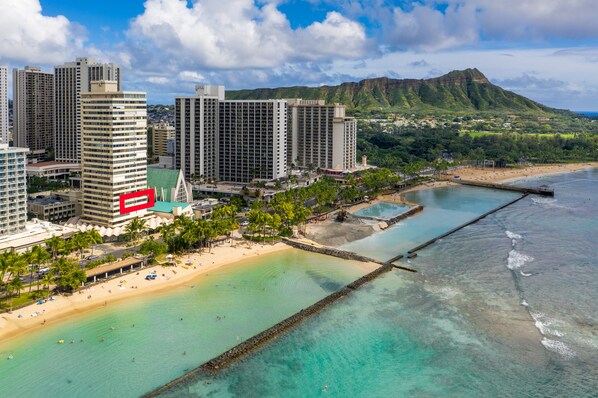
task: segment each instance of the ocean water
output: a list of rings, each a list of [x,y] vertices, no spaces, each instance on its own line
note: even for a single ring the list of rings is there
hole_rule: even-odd
[[[385,202],[380,202],[373,205],[360,210],[353,213],[358,216],[367,217],[373,217],[385,219],[388,219],[401,213],[404,212],[410,208],[410,206],[393,203]]]
[[[291,249],[287,251],[257,257],[209,272],[207,276],[172,291],[118,303],[43,329],[0,345],[0,397],[48,398],[59,397],[135,397],[158,387],[181,375],[296,312],[310,305],[368,272],[356,263]],[[66,344],[57,344],[58,339],[64,339]],[[6,359],[13,354],[13,360]]]
[[[386,261],[419,245],[470,220],[520,196],[522,196],[518,193],[458,185],[454,186],[411,192],[404,196],[410,202],[424,205],[424,211],[398,223],[387,230],[372,235],[366,238],[340,246],[340,248],[360,253],[378,260]]]
[[[200,375],[163,393],[164,397],[544,397],[598,397],[598,217],[598,170],[594,170],[522,181],[518,184],[537,185],[539,181],[550,184],[556,189],[556,198],[528,197],[422,250],[410,265],[420,271],[415,274],[396,270],[379,278],[242,360],[216,374]],[[418,194],[418,198],[437,199],[436,204],[455,210],[450,196],[433,194]],[[383,234],[397,234],[391,230],[369,239],[372,245],[378,240],[393,242]],[[505,199],[496,197],[494,203]]]

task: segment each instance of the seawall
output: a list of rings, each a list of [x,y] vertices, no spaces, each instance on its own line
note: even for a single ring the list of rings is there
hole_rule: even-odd
[[[450,179],[450,181],[458,184],[472,186],[503,190],[519,192],[526,194],[535,194],[545,196],[554,196],[554,190],[547,188],[541,188],[543,187],[535,188],[521,187],[510,185],[496,183],[476,181],[456,179]]]
[[[332,256],[348,260],[354,260],[364,262],[371,262],[381,264],[383,265],[385,263],[365,256],[363,256],[353,252],[338,249],[327,246],[319,245],[314,245],[293,239],[287,238],[282,238],[282,241],[292,247],[303,250],[316,253]]]
[[[217,371],[259,348],[271,340],[294,327],[307,318],[319,312],[352,292],[368,282],[393,269],[392,264],[385,264],[312,305],[298,312],[273,326],[254,336],[216,357],[210,360],[191,371],[159,388],[142,396],[144,398],[149,398],[156,397],[173,387],[188,381],[192,382],[194,376],[213,373]]]

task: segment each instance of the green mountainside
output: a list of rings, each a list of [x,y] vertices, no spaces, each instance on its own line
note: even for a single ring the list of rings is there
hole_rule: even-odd
[[[491,83],[481,72],[474,68],[460,71],[453,71],[440,77],[423,80],[409,79],[392,79],[384,77],[345,83],[337,86],[266,88],[248,90],[226,91],[226,99],[279,99],[286,98],[325,99],[327,103],[341,103],[346,105],[349,112],[353,114],[375,112],[447,112],[472,113],[488,111],[496,111],[508,113],[538,113],[561,114],[570,112],[550,108],[517,94],[503,89]]]

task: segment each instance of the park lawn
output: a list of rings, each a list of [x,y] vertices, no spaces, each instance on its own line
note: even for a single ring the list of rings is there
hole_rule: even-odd
[[[13,309],[23,305],[35,302],[41,298],[46,297],[50,294],[47,289],[38,291],[34,290],[30,293],[22,291],[20,296],[14,296],[12,300],[12,307]],[[0,299],[0,312],[7,311],[11,309],[10,303],[10,299],[4,297]]]
[[[562,137],[567,139],[574,138],[575,134],[573,133],[529,133],[511,132],[503,131],[505,132],[483,131],[479,131],[461,130],[460,133],[462,135],[469,134],[473,138],[492,135],[513,134],[518,135],[522,135],[537,136],[545,138],[550,138],[558,135]]]

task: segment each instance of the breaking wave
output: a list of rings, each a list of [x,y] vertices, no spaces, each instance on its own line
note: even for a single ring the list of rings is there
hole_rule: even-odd
[[[525,264],[534,260],[534,258],[530,256],[520,253],[514,249],[509,252],[509,254],[507,262],[507,266],[510,270],[514,270],[519,268],[525,265]]]
[[[560,341],[546,338],[543,338],[541,342],[545,348],[549,350],[557,353],[561,355],[566,358],[572,358],[576,356],[576,352],[564,343]]]

